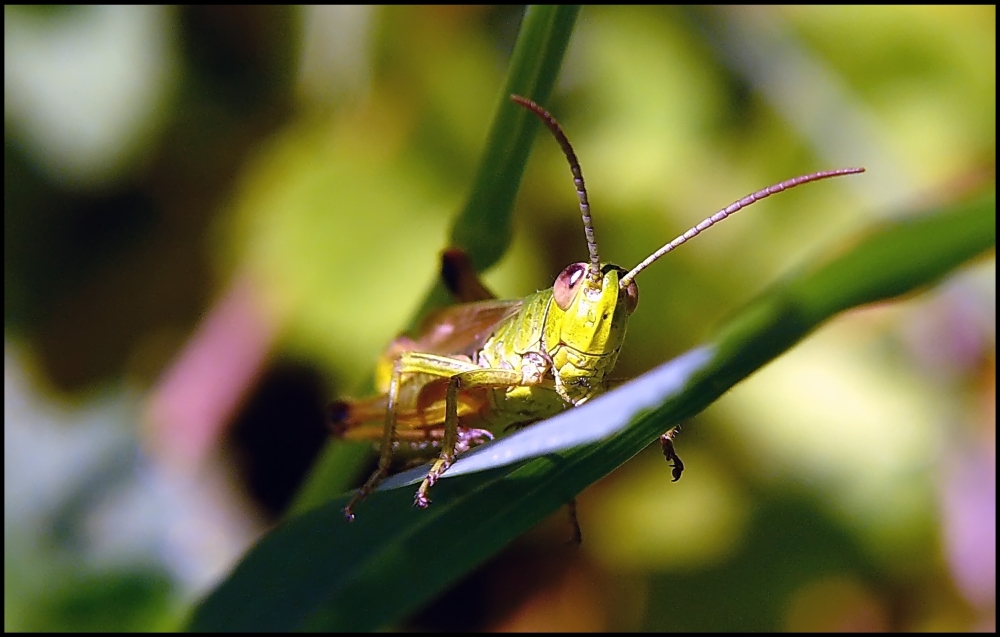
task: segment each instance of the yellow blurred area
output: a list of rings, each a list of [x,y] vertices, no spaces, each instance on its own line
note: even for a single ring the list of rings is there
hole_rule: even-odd
[[[682,570],[700,568],[724,560],[734,549],[745,529],[748,499],[730,473],[708,454],[701,451],[693,451],[682,456],[685,464],[698,470],[686,473],[676,485],[669,482],[669,469],[660,454],[646,453],[635,459],[626,475],[595,488],[596,493],[584,499],[580,514],[586,537],[583,549],[607,570],[629,572]],[[683,445],[683,433],[677,444]]]
[[[876,308],[849,315],[825,328],[733,390],[710,409],[711,416],[718,421],[726,435],[754,461],[752,466],[757,478],[775,484],[793,481],[797,488],[817,492],[830,509],[845,517],[845,523],[859,530],[859,536],[877,546],[914,550],[923,541],[927,522],[933,514],[933,464],[948,425],[941,420],[948,410],[942,395],[926,391],[919,378],[892,367],[892,360],[880,360],[869,339],[878,339],[881,321],[865,314],[896,313],[890,308]]]
[[[886,607],[861,582],[849,577],[828,577],[810,584],[797,591],[790,601],[783,629],[789,632],[885,632],[890,626]]]

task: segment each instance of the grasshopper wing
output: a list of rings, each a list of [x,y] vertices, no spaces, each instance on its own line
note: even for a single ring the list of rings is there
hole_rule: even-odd
[[[336,437],[356,439],[372,438],[384,420],[388,402],[387,391],[395,362],[404,352],[413,351],[456,357],[472,360],[499,325],[519,311],[522,305],[520,300],[489,300],[446,307],[431,314],[422,322],[417,339],[402,336],[393,341],[376,367],[375,383],[378,394],[367,399],[336,401],[329,406],[328,421]],[[413,428],[427,430],[440,427],[444,420],[446,379],[424,374],[408,376],[400,385],[397,412],[397,422],[402,430]],[[481,390],[462,391],[459,398],[459,419],[476,412],[485,405],[485,392]]]
[[[409,350],[445,355],[463,355],[472,357],[503,322],[517,313],[523,304],[523,300],[488,300],[451,306],[439,310],[428,315],[420,326],[419,335],[411,344],[406,344]]]

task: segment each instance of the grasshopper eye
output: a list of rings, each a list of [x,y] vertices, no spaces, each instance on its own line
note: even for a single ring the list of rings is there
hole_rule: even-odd
[[[634,281],[630,281],[624,290],[625,296],[626,312],[629,316],[633,313],[637,306],[638,300],[638,289],[636,284]]]
[[[565,268],[558,276],[553,287],[553,296],[558,307],[564,311],[568,309],[579,286],[587,270],[587,264],[583,263],[576,263]]]

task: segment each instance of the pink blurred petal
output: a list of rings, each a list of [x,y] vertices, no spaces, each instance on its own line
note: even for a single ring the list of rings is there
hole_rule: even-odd
[[[966,448],[958,462],[953,462],[946,473],[944,484],[943,501],[945,549],[955,583],[969,601],[981,609],[995,603],[996,585],[996,463],[994,448]]]
[[[222,436],[223,430],[261,370],[273,343],[276,327],[258,300],[252,280],[248,275],[238,277],[210,310],[152,393],[147,415],[156,454],[187,467],[200,465]]]

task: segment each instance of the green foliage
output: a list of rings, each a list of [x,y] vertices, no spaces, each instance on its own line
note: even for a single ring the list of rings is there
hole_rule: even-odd
[[[373,630],[391,627],[447,586],[590,485],[635,455],[671,426],[699,412],[735,384],[783,352],[830,317],[861,304],[894,298],[929,285],[955,268],[995,246],[995,194],[967,204],[928,213],[919,218],[883,224],[834,259],[820,261],[766,293],[720,330],[706,350],[710,353],[690,373],[679,392],[668,382],[658,405],[648,411],[646,383],[674,373],[669,363],[591,403],[560,416],[560,425],[570,437],[597,414],[641,412],[623,430],[604,441],[505,468],[447,479],[435,487],[433,505],[424,512],[411,507],[412,487],[376,492],[362,507],[355,523],[346,523],[340,511],[348,499],[344,496],[285,522],[254,547],[224,583],[200,605],[191,624],[191,630]],[[531,432],[514,433],[512,440]],[[670,470],[664,465],[664,483]]]
[[[733,386],[784,352],[839,312],[919,291],[995,245],[995,196],[992,192],[973,200],[924,212],[921,216],[878,224],[829,257],[816,257],[764,293],[716,331],[709,344],[658,368],[596,401],[466,455],[434,489],[432,506],[424,512],[412,508],[413,486],[398,486],[407,479],[391,481],[398,487],[377,492],[359,508],[356,522],[345,523],[341,511],[349,496],[330,498],[331,474],[344,464],[344,446],[332,445],[303,491],[293,515],[259,542],[220,586],[194,612],[191,630],[378,630],[397,625],[446,588],[593,483],[635,456],[671,426],[698,413]],[[544,101],[568,35],[573,16],[536,9],[527,15],[505,93],[501,97],[473,191],[451,234],[451,241],[469,249],[480,268],[495,262],[510,237],[510,209],[527,157],[532,121],[506,101],[507,92],[524,93]],[[537,457],[461,475],[463,466],[500,448],[521,459],[534,440],[551,434],[561,441]],[[419,312],[446,301],[438,284]],[[595,421],[611,434],[596,442],[593,435]],[[525,54],[528,46],[538,47],[544,54]],[[663,483],[669,482],[669,468],[663,465]],[[758,626],[771,627],[762,614]]]

